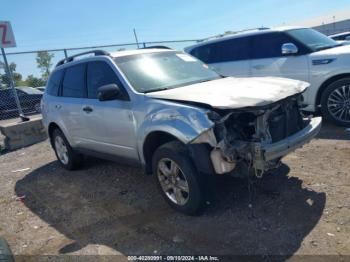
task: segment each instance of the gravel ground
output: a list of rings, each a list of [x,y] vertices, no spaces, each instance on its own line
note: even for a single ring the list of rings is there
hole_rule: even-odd
[[[288,256],[313,254],[330,255],[350,255],[350,133],[343,128],[326,125],[318,137],[309,144],[283,159],[283,164],[274,174],[266,176],[256,186],[251,209],[246,180],[227,177],[219,177],[215,186],[217,193],[204,214],[199,217],[189,217],[175,212],[166,205],[157,190],[152,176],[144,176],[141,170],[89,157],[81,170],[71,172],[63,170],[58,164],[48,142],[44,142],[0,156],[0,235],[5,236],[15,255],[100,254],[121,254],[125,255],[146,254],[204,254],[227,255],[284,255]],[[24,196],[22,200],[15,198]]]

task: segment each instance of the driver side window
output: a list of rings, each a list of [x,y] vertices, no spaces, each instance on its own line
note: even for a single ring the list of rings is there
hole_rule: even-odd
[[[265,33],[263,34],[259,34],[252,37],[251,36],[252,46],[252,51],[251,58],[254,59],[270,58],[283,56],[281,50],[282,45],[285,43],[289,43],[291,42],[295,44],[293,40],[283,33]]]
[[[103,61],[96,61],[88,63],[87,76],[87,78],[88,98],[93,99],[97,99],[97,92],[98,88],[104,85],[111,84],[117,84],[121,89],[121,84],[117,76],[110,66],[105,62]]]

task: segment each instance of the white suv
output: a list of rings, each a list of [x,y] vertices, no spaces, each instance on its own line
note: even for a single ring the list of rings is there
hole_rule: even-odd
[[[312,29],[307,28],[283,27],[283,28],[252,30],[199,43],[195,45],[185,48],[185,51],[205,62],[213,69],[222,75],[242,77],[253,76],[276,76],[290,78],[309,82],[310,86],[303,96],[304,111],[316,112],[320,108],[324,117],[339,125],[350,127],[350,46],[343,46],[326,36]]]

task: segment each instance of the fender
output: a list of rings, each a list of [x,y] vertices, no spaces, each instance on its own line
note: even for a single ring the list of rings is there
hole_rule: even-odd
[[[143,148],[143,144],[149,134],[156,131],[161,131],[169,134],[175,137],[184,144],[188,144],[201,134],[214,126],[214,123],[207,117],[206,110],[190,107],[177,107],[173,108],[165,108],[152,111],[146,117],[144,122],[139,127],[137,131],[137,145],[140,158],[143,165],[145,162]]]
[[[326,68],[326,67],[327,65],[320,65],[316,67],[320,68],[324,66],[325,68],[323,71],[317,71],[315,70],[310,72],[310,81],[311,85],[305,92],[306,98],[305,96],[306,100],[305,102],[309,105],[310,105],[310,111],[315,111],[317,110],[316,106],[318,106],[318,99],[320,98],[321,94],[325,87],[324,84],[331,79],[343,75],[348,75],[350,72],[349,68],[346,66],[338,67],[334,69],[329,70],[327,70],[331,68]]]
[[[73,147],[76,145],[72,142],[75,141],[70,137],[69,133],[65,127],[65,125],[61,122],[63,121],[50,121],[50,123],[46,126],[45,124],[45,129],[47,134],[50,140],[52,138],[49,135],[49,128],[51,124],[53,124],[57,125],[64,135],[68,141],[71,146]]]

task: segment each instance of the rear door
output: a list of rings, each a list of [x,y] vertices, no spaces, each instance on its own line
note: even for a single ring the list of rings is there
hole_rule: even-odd
[[[117,84],[122,91],[127,94],[116,73],[108,62],[103,60],[88,62],[87,73],[87,83],[88,97],[84,99],[81,110],[84,128],[81,132],[82,139],[84,147],[91,150],[111,154],[130,159],[138,159],[136,148],[136,142],[135,129],[131,107],[131,103],[130,99],[126,98],[107,101],[99,101],[97,97],[97,91],[99,87],[109,84]]]
[[[283,32],[275,32],[269,33],[259,34],[251,37],[252,44],[251,59],[251,70],[252,76],[272,76],[283,77],[306,81],[309,81],[309,70],[307,57],[304,52],[303,47],[301,46]],[[282,55],[282,45],[285,43],[294,43],[299,49],[298,54],[286,56]]]
[[[83,101],[87,94],[85,79],[86,67],[86,63],[79,63],[81,64],[74,65],[67,68],[65,70],[59,97],[55,101],[53,105],[54,109],[57,113],[60,121],[63,124],[64,128],[71,139],[71,143],[75,146],[79,146],[81,143],[81,137],[82,131],[87,127],[85,127],[81,117],[82,114],[81,109]]]
[[[227,76],[245,77],[250,76],[250,72],[249,49],[250,49],[248,37],[242,37],[240,38],[235,38],[213,43],[198,47],[192,50],[191,54],[198,58],[209,65],[212,69],[222,75]]]

